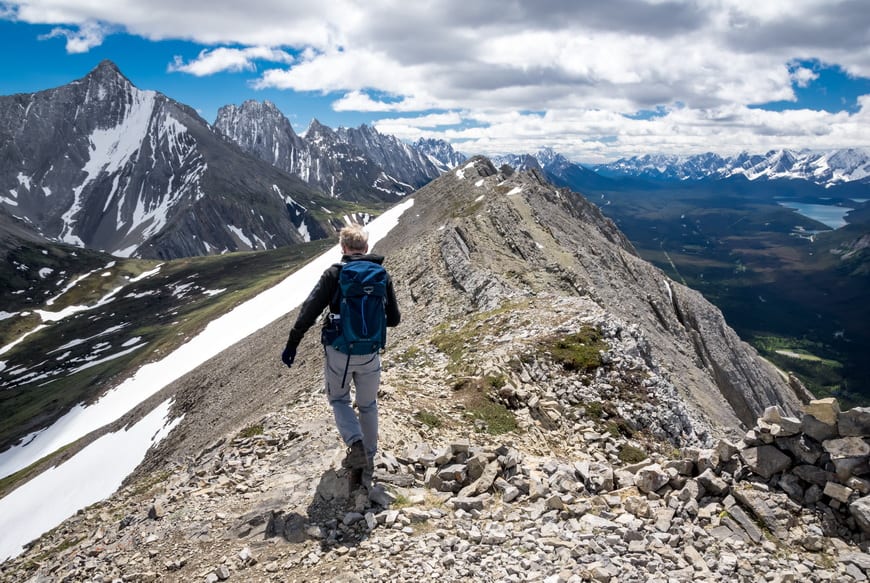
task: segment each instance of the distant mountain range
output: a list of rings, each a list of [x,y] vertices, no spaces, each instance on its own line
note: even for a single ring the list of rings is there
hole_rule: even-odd
[[[332,197],[355,201],[394,202],[440,175],[446,169],[437,167],[429,156],[422,151],[389,135],[383,135],[365,124],[359,128],[333,130],[314,119],[302,137],[296,134],[287,118],[270,102],[247,101],[240,106],[228,105],[220,108],[215,125],[216,130],[233,141],[246,152],[288,173],[298,177]],[[445,143],[446,155],[451,155],[452,149]]]
[[[710,153],[688,156],[648,155],[634,157],[592,167],[594,171],[605,176],[618,177],[627,176],[658,180],[689,180],[722,179],[741,176],[751,180],[799,179],[825,186],[831,186],[852,182],[870,184],[870,152],[857,149],[844,149],[824,153],[787,150],[773,150],[762,155],[744,153],[729,158]]]
[[[111,61],[104,61],[85,77],[62,87],[30,94],[0,96],[0,215],[6,215],[4,221],[43,239],[105,251],[120,257],[171,258],[240,250],[269,249],[330,236],[351,217],[363,221],[442,173],[444,165],[436,166],[431,154],[367,127],[333,130],[314,121],[303,137],[296,135],[286,118],[269,102],[223,107],[213,127],[189,107],[156,92],[137,89]],[[446,143],[424,145],[446,157],[456,156]]]
[[[85,77],[62,87],[30,94],[0,96],[0,215],[6,215],[4,222],[46,240],[77,245],[123,257],[168,258],[273,248],[330,236],[351,217],[363,221],[467,159],[443,140],[421,139],[411,145],[367,126],[332,129],[314,120],[303,134],[297,134],[286,117],[269,101],[222,106],[212,126],[189,107],[159,93],[137,89],[111,61],[104,61]],[[797,179],[824,186],[870,184],[870,153],[858,149],[824,153],[782,151],[726,158],[710,153],[686,157],[647,155],[592,167],[574,163],[550,148],[537,153],[494,157],[495,165],[509,164],[516,170],[538,169],[550,182],[578,191],[617,190],[625,179],[652,181],[692,181],[737,178],[756,180]]]
[[[713,153],[707,153],[689,156],[647,155],[621,159],[611,163],[588,166],[571,162],[562,155],[547,147],[534,154],[505,155],[492,158],[497,165],[508,164],[517,170],[538,169],[556,183],[565,186],[593,188],[616,188],[615,180],[629,178],[653,181],[691,181],[742,178],[750,180],[801,180],[827,187],[848,184],[870,184],[870,152],[857,149],[838,150],[824,153],[786,150],[775,150],[762,155],[742,154],[732,157],[723,157]]]

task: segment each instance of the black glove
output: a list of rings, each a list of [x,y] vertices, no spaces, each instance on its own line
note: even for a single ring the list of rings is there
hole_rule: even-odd
[[[281,358],[282,362],[288,367],[291,367],[295,359],[296,355],[296,347],[288,344],[282,353]]]

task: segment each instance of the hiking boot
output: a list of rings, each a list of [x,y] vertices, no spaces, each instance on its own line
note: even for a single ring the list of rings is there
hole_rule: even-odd
[[[351,444],[351,445],[347,450],[347,454],[345,458],[342,462],[342,467],[349,469],[359,469],[367,467],[368,459],[362,441],[359,440]]]
[[[362,469],[361,480],[361,485],[370,491],[373,485],[374,467],[373,460],[369,459],[368,458],[366,466]]]

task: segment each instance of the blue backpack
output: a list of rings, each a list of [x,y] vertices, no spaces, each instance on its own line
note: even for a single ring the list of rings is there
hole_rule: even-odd
[[[387,271],[379,264],[364,260],[358,260],[343,264],[339,276],[340,310],[341,334],[330,343],[336,350],[349,355],[357,355],[372,354],[384,348],[386,343],[386,321]]]

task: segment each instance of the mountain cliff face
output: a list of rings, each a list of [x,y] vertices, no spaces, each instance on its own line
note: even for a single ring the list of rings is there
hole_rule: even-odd
[[[372,491],[350,490],[340,462],[344,453],[321,389],[322,354],[316,329],[308,333],[289,371],[277,357],[295,313],[246,338],[153,397],[151,406],[173,396],[178,425],[115,496],[76,515],[1,568],[5,577],[224,579],[237,577],[247,581],[418,580],[422,577],[443,580],[754,580],[760,572],[785,580],[798,571],[818,580],[862,581],[870,526],[870,484],[862,477],[870,452],[859,436],[870,430],[866,413],[840,415],[833,404],[813,406],[802,420],[796,417],[805,396],[737,339],[714,306],[640,259],[617,227],[585,198],[544,181],[539,171],[505,174],[479,156],[421,189],[399,223],[377,247],[394,279],[404,322],[390,332],[382,370],[380,448]],[[147,411],[148,404],[115,424],[119,429]]]
[[[428,138],[420,138],[412,145],[418,150],[425,154],[429,159],[442,173],[454,168],[464,162],[468,157],[462,153],[455,151],[451,145],[443,140]]]
[[[332,231],[328,217],[319,208],[331,204],[308,185],[242,153],[237,147],[217,136],[193,110],[156,92],[137,89],[111,62],[105,61],[82,79],[55,89],[0,98],[0,203],[7,211],[30,222],[44,237],[119,255],[166,258],[275,247],[325,236]]]
[[[439,175],[440,171],[427,156],[415,148],[407,145],[392,136],[386,136],[365,125],[355,129],[341,128],[334,130],[314,120],[303,136],[298,136],[285,116],[270,102],[247,101],[240,106],[230,105],[220,108],[214,127],[237,144],[245,151],[287,172],[328,193],[331,197],[357,201],[394,202]]]

